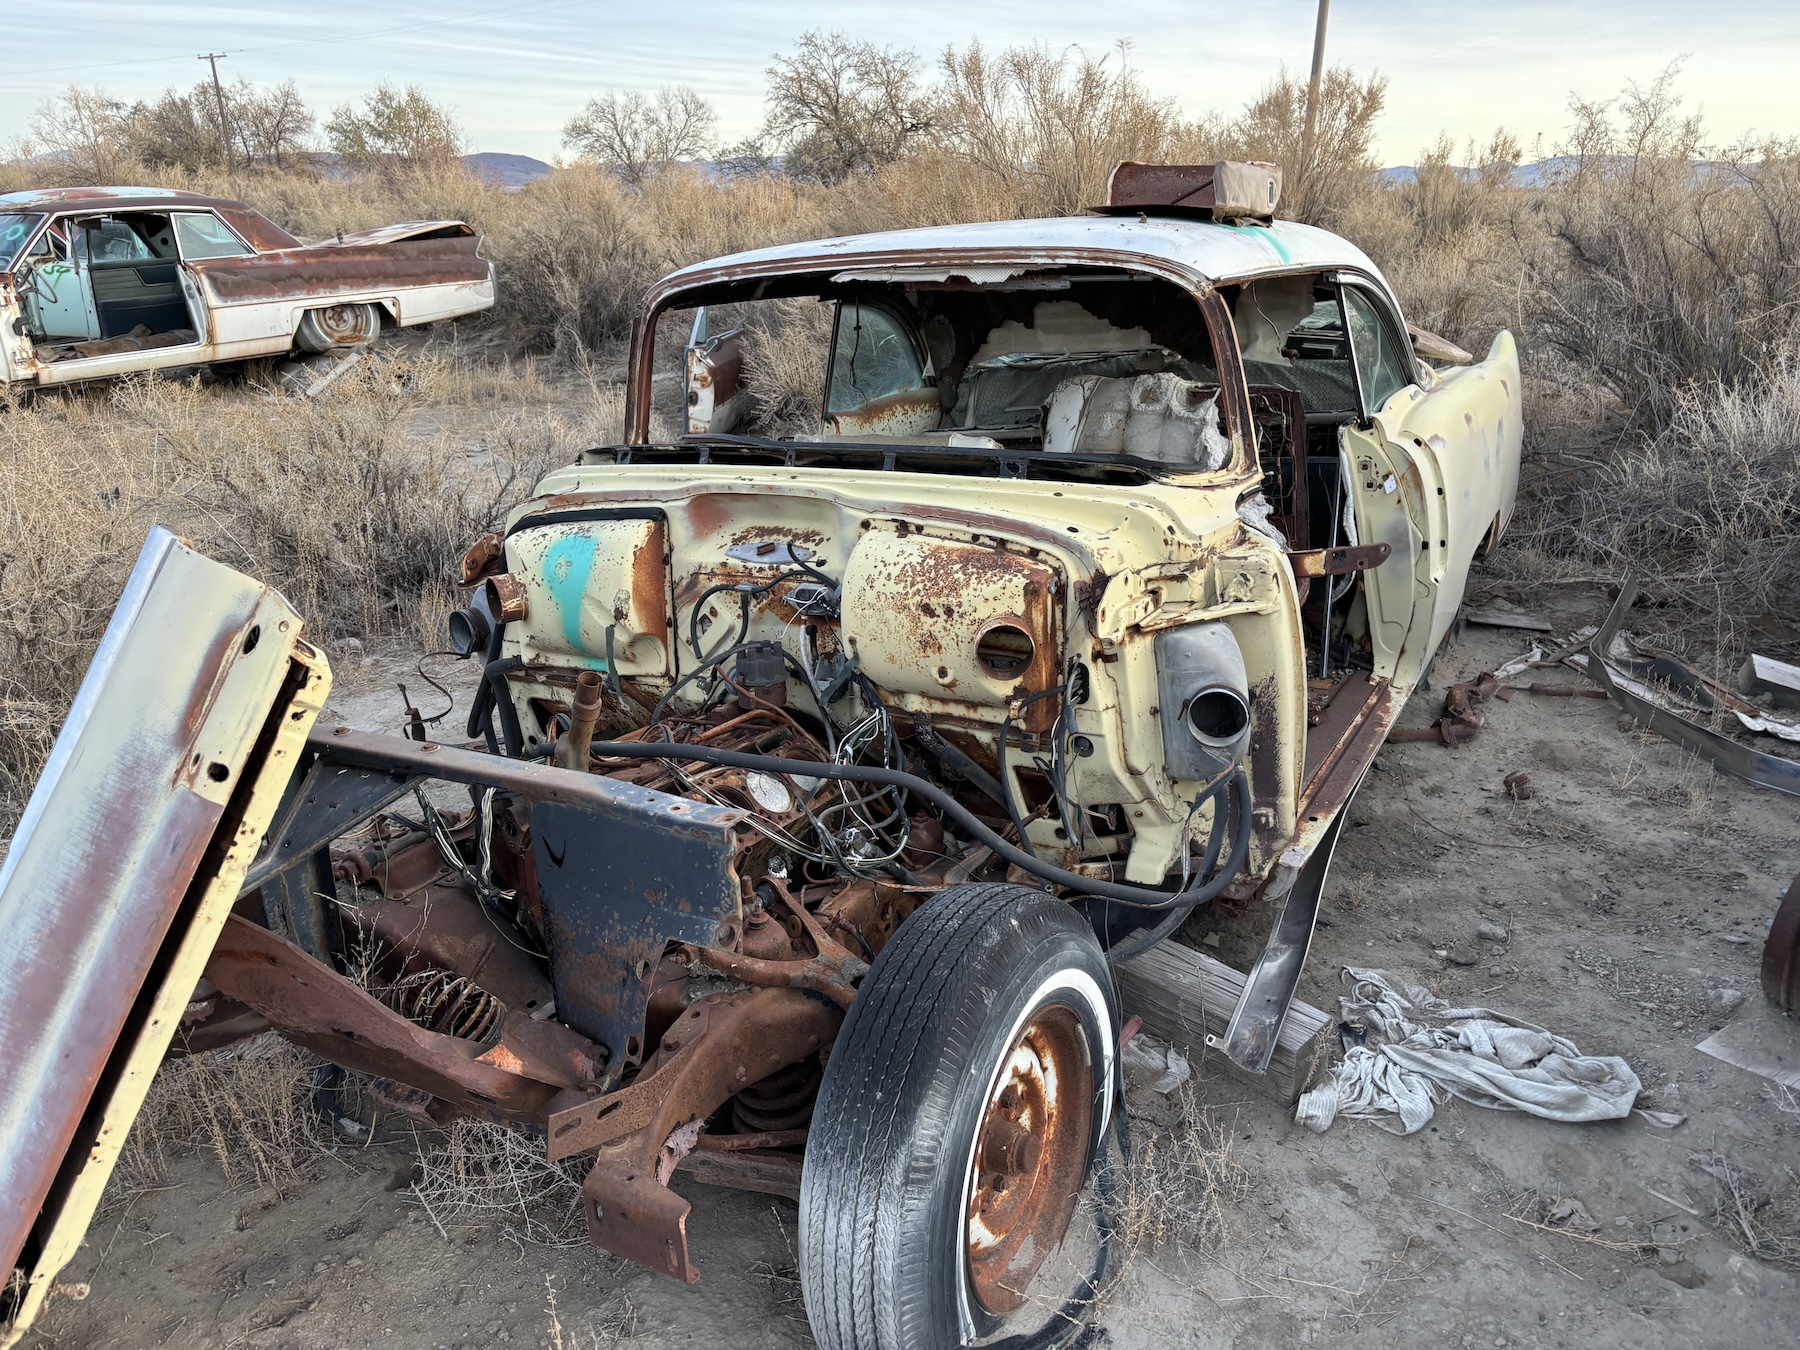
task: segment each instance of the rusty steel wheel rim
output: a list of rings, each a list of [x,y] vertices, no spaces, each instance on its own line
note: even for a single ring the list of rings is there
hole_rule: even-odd
[[[1025,1303],[1025,1293],[1043,1260],[1060,1244],[1071,1220],[1084,1178],[1093,1129],[1093,1072],[1081,1020],[1072,1008],[1051,1003],[1031,1016],[1002,1058],[978,1126],[972,1158],[964,1232],[970,1283],[977,1300],[992,1315],[1003,1316],[1018,1310]]]

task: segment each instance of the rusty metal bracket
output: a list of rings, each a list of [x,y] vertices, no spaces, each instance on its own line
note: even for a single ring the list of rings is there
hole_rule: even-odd
[[[245,877],[244,891],[253,890],[317,854],[334,839],[393,804],[427,776],[424,772],[345,764],[330,754],[330,739],[316,735],[309,739],[301,770],[292,781],[282,801],[264,847]]]
[[[1335,547],[1325,549],[1290,552],[1286,555],[1296,578],[1315,578],[1346,575],[1374,568],[1387,560],[1391,553],[1391,546],[1383,542]]]
[[[700,1274],[689,1258],[685,1226],[690,1204],[665,1188],[669,1175],[698,1139],[701,1123],[735,1093],[814,1053],[834,1039],[842,1022],[843,1011],[813,995],[791,989],[755,989],[700,999],[678,1018],[636,1081],[624,1089],[553,1114],[548,1123],[548,1155],[552,1162],[597,1148],[597,1159],[582,1188],[589,1239],[598,1247],[649,1269],[695,1283]]]
[[[649,975],[670,941],[703,945],[734,940],[740,893],[732,867],[743,812],[688,800],[612,778],[458,748],[339,728],[309,736],[310,765],[289,796],[249,881],[254,885],[296,865],[427,778],[511,792],[529,801],[533,858],[551,941],[551,965],[559,1019],[605,1048],[610,1083],[639,1061]]]
[[[1800,796],[1800,762],[1759,752],[1661,707],[1612,681],[1606,654],[1638,592],[1638,578],[1628,577],[1621,584],[1619,594],[1607,618],[1588,645],[1585,674],[1603,689],[1636,720],[1672,742],[1698,754],[1733,775],[1780,792]]]
[[[681,948],[685,959],[755,986],[805,988],[825,995],[847,1011],[856,996],[857,987],[870,968],[869,963],[831,937],[818,920],[777,878],[770,877],[768,882],[814,942],[818,955],[803,961],[768,960],[698,945],[688,945]]]
[[[571,804],[534,802],[531,811],[531,847],[550,945],[551,968],[558,1018],[609,1048],[608,1086],[641,1059],[651,977],[668,943],[734,945],[741,930],[740,890],[734,871],[737,813],[629,785],[643,797],[655,816]]]
[[[697,945],[684,945],[679,952],[687,960],[751,985],[775,988],[784,987],[816,991],[847,1011],[856,996],[856,987],[869,968],[868,962],[846,952],[838,957],[821,956],[802,961],[773,961]]]

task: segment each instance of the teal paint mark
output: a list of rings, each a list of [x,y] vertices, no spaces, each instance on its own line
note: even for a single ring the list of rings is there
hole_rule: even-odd
[[[596,542],[590,534],[575,533],[558,540],[547,549],[543,563],[543,574],[546,586],[561,613],[564,634],[571,648],[580,651],[582,647],[580,627],[582,604],[596,553]]]
[[[1270,230],[1262,226],[1246,225],[1238,227],[1244,232],[1253,234],[1263,239],[1273,250],[1281,262],[1289,264],[1292,260],[1281,240]]]

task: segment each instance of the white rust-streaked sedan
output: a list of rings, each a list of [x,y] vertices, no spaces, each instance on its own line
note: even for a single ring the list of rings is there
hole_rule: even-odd
[[[9,386],[50,385],[302,351],[317,352],[372,343],[384,328],[427,323],[491,308],[495,297],[492,265],[478,255],[479,236],[459,221],[414,222],[347,234],[307,246],[243,203],[161,188],[92,187],[0,194],[0,381]]]

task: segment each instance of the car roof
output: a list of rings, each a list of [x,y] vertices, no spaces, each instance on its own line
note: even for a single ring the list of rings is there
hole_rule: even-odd
[[[236,211],[250,210],[243,202],[185,191],[150,187],[114,187],[84,186],[80,187],[36,189],[0,195],[0,210],[19,211],[60,211],[85,209],[174,207],[178,206],[227,208]]]
[[[977,250],[997,258],[1014,251],[1024,260],[1041,251],[1093,253],[1102,261],[1128,266],[1132,257],[1157,261],[1214,282],[1237,282],[1263,274],[1342,267],[1360,270],[1386,281],[1377,267],[1359,248],[1329,231],[1291,221],[1262,224],[1221,224],[1195,218],[1133,214],[1072,216],[918,228],[854,235],[741,252],[682,269],[666,278],[661,289],[676,289],[690,276],[697,280],[741,267],[765,274],[792,260],[798,270],[819,270],[866,256],[917,255],[918,263]]]

